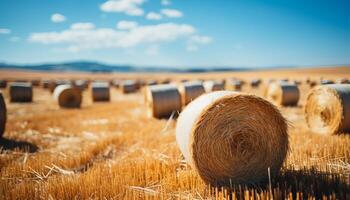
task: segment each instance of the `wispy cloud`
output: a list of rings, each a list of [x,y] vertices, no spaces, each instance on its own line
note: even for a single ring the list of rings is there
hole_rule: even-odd
[[[95,25],[93,23],[87,22],[82,22],[78,23],[75,23],[70,26],[71,29],[74,30],[90,30],[95,28]]]
[[[146,19],[151,20],[158,20],[162,19],[162,15],[158,13],[154,12],[150,12],[146,15]]]
[[[11,30],[7,28],[0,28],[0,34],[10,34],[11,32]]]
[[[146,1],[144,0],[109,0],[105,2],[100,6],[100,9],[105,12],[117,12],[122,13],[133,16],[141,16],[144,14],[144,10],[141,7],[141,5]]]
[[[125,30],[129,30],[137,27],[138,25],[138,23],[133,21],[119,21],[116,26],[118,28],[116,29]]]
[[[181,11],[174,9],[162,9],[161,12],[162,14],[170,18],[178,18],[183,16],[183,13]]]
[[[195,28],[190,25],[185,24],[165,23],[161,23],[163,24],[139,26],[129,30],[120,30],[108,28],[96,28],[92,27],[88,29],[84,28],[77,28],[76,24],[73,24],[70,29],[59,32],[50,32],[32,33],[28,39],[29,41],[43,44],[61,44],[66,45],[66,50],[74,52],[84,50],[88,50],[108,48],[128,48],[143,44],[147,44],[156,45],[165,42],[171,42],[183,38],[189,38],[196,32]],[[84,23],[77,23],[80,24]]]
[[[55,23],[60,23],[66,21],[66,17],[63,15],[59,13],[54,13],[51,17],[51,21]]]
[[[207,36],[196,35],[192,35],[189,39],[187,44],[187,48],[186,46],[187,51],[197,51],[201,45],[206,45],[211,43],[213,39],[211,37]]]
[[[161,5],[167,6],[171,4],[171,1],[169,0],[161,0]]]

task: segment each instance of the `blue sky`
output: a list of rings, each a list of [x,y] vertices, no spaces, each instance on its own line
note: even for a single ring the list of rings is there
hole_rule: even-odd
[[[82,60],[97,61],[113,64],[129,64],[141,66],[177,66],[181,67],[192,66],[278,66],[295,65],[299,66],[316,65],[350,64],[350,1],[332,0],[281,0],[247,1],[231,0],[87,0],[0,0],[0,61],[20,63],[38,63]]]

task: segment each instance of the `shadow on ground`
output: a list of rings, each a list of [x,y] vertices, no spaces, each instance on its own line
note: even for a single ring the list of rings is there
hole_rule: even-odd
[[[0,151],[7,150],[18,150],[26,152],[33,153],[37,151],[38,151],[39,148],[35,145],[31,143],[25,141],[21,141],[11,140],[13,139],[0,138]]]

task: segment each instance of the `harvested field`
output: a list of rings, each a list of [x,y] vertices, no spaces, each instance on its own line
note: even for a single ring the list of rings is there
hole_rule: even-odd
[[[306,82],[306,78],[319,81],[321,77],[333,80],[350,77],[350,67],[339,67],[337,68],[323,68],[273,71],[209,73],[197,74],[162,74],[162,78],[173,80],[192,79],[216,79],[239,78],[248,81],[254,78],[260,78],[264,81],[270,78],[277,79],[301,80],[299,101],[296,107],[278,107],[282,114],[288,121],[290,150],[279,174],[266,182],[254,185],[233,185],[217,188],[206,185],[197,173],[186,162],[180,151],[175,138],[176,119],[157,119],[149,117],[146,103],[142,92],[125,94],[114,86],[110,89],[110,102],[93,103],[91,90],[87,89],[82,93],[83,99],[80,109],[62,109],[53,98],[50,91],[41,87],[33,87],[33,103],[10,103],[8,89],[2,89],[7,107],[7,121],[5,133],[0,141],[0,199],[216,199],[350,199],[350,134],[328,135],[312,133],[307,126],[304,114],[304,106],[310,87]],[[51,78],[74,79],[140,79],[153,80],[158,78],[158,74],[122,74],[52,73],[16,71],[0,71],[0,79],[14,80],[19,77],[26,79]],[[242,85],[242,92],[255,94],[262,97],[264,93],[264,85],[252,88],[250,84]]]

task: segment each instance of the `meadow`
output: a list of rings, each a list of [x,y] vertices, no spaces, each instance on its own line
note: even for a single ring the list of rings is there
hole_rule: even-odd
[[[175,81],[186,79],[223,79],[236,77],[248,81],[254,78],[269,79],[287,78],[291,80],[299,80],[303,83],[299,87],[301,95],[298,105],[294,107],[279,107],[280,111],[288,121],[290,149],[279,175],[266,182],[255,185],[232,185],[218,188],[205,184],[196,173],[185,161],[176,143],[175,132],[176,120],[150,118],[147,114],[147,108],[142,91],[130,94],[122,94],[118,88],[111,88],[111,101],[107,103],[93,103],[90,89],[83,91],[83,101],[81,109],[61,109],[53,99],[51,92],[40,87],[34,87],[34,98],[32,103],[10,103],[7,89],[3,90],[7,106],[7,121],[5,134],[0,142],[0,199],[350,199],[350,134],[326,135],[312,133],[306,124],[303,107],[310,88],[305,82],[306,78],[319,81],[321,77],[334,80],[345,77],[350,78],[350,67],[339,67],[337,68],[325,68],[245,72],[206,73],[194,74],[101,74],[75,73],[56,73],[13,71],[1,71],[0,78],[15,79],[19,77],[24,79],[39,78],[54,79],[59,78],[124,79],[168,79]],[[244,84],[242,91],[262,96],[264,84],[254,89],[248,84]]]

